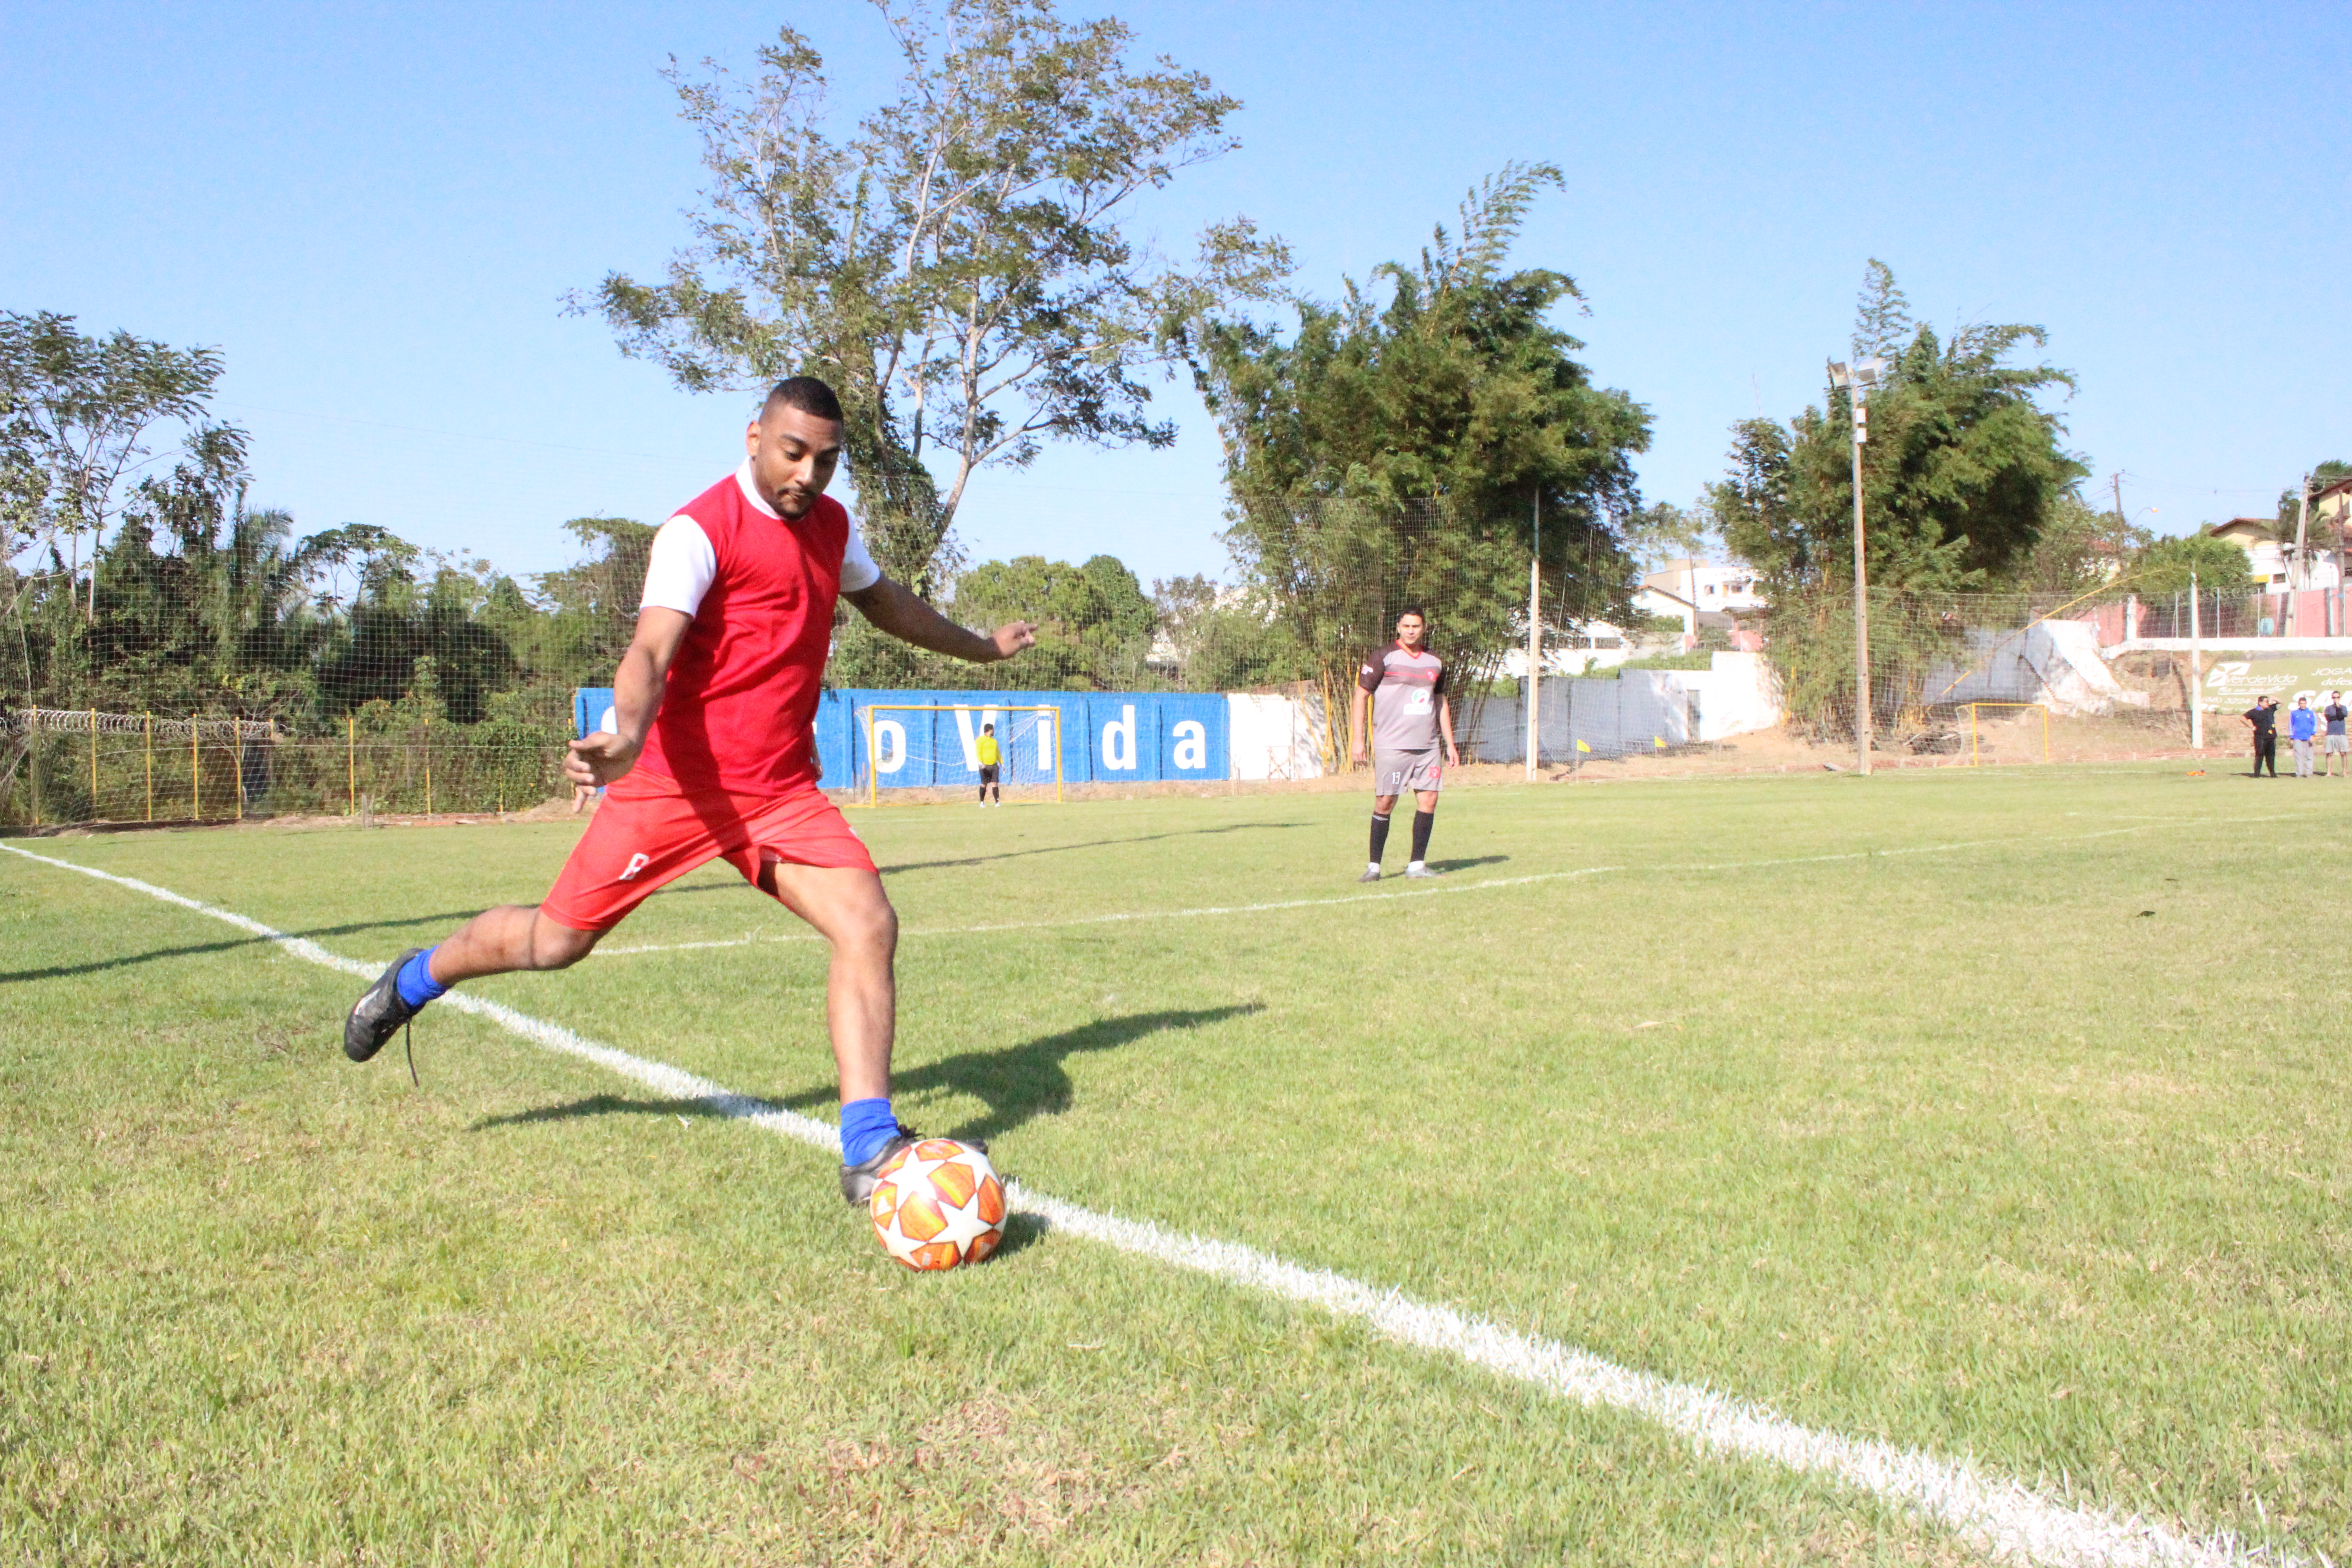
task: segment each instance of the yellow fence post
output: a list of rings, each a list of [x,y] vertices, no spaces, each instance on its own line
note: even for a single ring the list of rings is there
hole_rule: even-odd
[[[428,712],[423,719],[424,776],[425,803],[425,814],[428,819],[433,814],[433,792],[430,742],[430,716]]]
[[[28,741],[27,760],[31,825],[37,826],[40,821],[39,723],[38,709],[27,712],[27,730]]]
[[[192,779],[192,820],[201,822],[201,800],[200,779],[201,764],[200,743],[200,721],[192,715],[189,721],[191,729]]]
[[[142,727],[144,745],[146,805],[145,820],[152,823],[153,819],[153,760],[152,712],[142,714]]]
[[[355,720],[354,715],[347,714],[347,815],[356,816]]]
[[[241,822],[246,795],[244,771],[246,757],[246,738],[243,728],[244,721],[233,718],[229,721],[233,741],[232,751],[236,802],[235,808],[235,819]]]
[[[98,721],[97,710],[93,707],[89,712],[89,732],[90,818],[94,821],[99,819],[99,783]]]

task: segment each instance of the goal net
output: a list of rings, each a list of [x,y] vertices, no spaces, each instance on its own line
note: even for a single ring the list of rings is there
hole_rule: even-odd
[[[992,739],[999,758],[989,800],[1053,803],[1063,799],[1062,724],[1057,706],[871,704],[856,713],[854,766],[858,795],[867,805],[961,798],[981,800],[986,743]]]
[[[1985,700],[1966,703],[1969,765],[2022,762],[2047,763],[2052,761],[2050,711],[2047,703]]]

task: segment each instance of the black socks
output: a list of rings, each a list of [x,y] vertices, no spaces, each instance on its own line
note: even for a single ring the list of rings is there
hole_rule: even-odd
[[[1433,812],[1415,811],[1412,826],[1412,862],[1423,863],[1434,816]],[[1380,825],[1379,832],[1384,833],[1385,822],[1376,818]]]
[[[1390,816],[1376,813],[1372,816],[1370,837],[1370,863],[1377,867],[1382,860],[1391,821]]]

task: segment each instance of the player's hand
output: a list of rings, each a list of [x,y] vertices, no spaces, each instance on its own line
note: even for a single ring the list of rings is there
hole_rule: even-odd
[[[1000,627],[992,635],[998,660],[1009,658],[1024,649],[1034,645],[1036,639],[1034,625],[1024,621],[1015,621]]]
[[[1352,764],[1360,765],[1366,763],[1367,759],[1365,751],[1360,743],[1351,748],[1350,760]]]
[[[631,743],[614,732],[601,731],[582,739],[571,741],[563,766],[565,776],[577,786],[600,787],[617,781],[632,770],[641,749],[641,743]]]
[[[1448,766],[1458,769],[1462,766],[1458,751],[1454,743],[1448,742],[1446,749],[1448,763]]]

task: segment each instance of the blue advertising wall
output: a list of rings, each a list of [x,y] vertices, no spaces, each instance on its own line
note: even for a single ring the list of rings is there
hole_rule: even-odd
[[[947,709],[875,714],[883,766],[877,775],[881,788],[963,787],[977,782],[971,743],[989,721],[1008,740],[1005,778],[1013,783],[1053,778],[1051,752],[1039,756],[1040,743],[1058,747],[1065,784],[1224,780],[1230,770],[1229,707],[1223,694],[924,691],[852,689],[824,691],[814,724],[823,786],[829,788],[864,787],[868,776],[866,709],[879,707]],[[603,725],[613,702],[611,689],[582,689],[575,693],[575,731],[582,736]],[[1015,725],[1013,708],[1052,708],[1053,717],[1043,724]]]

